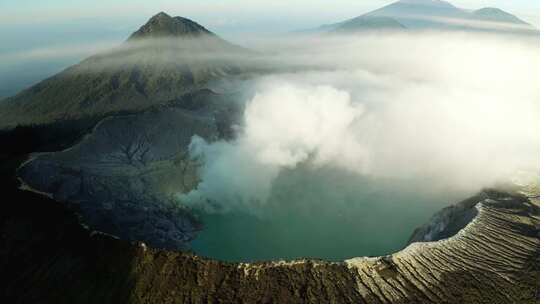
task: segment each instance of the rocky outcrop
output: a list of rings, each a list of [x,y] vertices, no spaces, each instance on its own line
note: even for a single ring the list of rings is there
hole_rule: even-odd
[[[408,243],[421,242],[427,242],[436,241],[450,237],[456,234],[475,218],[478,213],[477,209],[473,207],[480,201],[487,199],[487,195],[483,192],[480,194],[454,205],[445,208],[434,215],[430,222],[415,230]]]

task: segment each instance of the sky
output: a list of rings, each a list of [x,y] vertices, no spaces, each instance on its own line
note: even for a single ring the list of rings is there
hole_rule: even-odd
[[[0,0],[0,98],[5,97],[88,56],[98,51],[119,44],[143,24],[153,15],[161,11],[190,18],[196,21],[225,38],[241,45],[247,37],[263,38],[267,35],[274,35],[304,29],[313,28],[323,24],[334,23],[358,16],[393,2],[395,0],[264,0],[82,0]],[[540,25],[540,3],[536,0],[453,0],[453,4],[461,8],[474,9],[485,7],[498,7],[508,11],[535,25]]]
[[[139,24],[152,15],[160,11],[165,11],[174,15],[181,15],[193,19],[225,35],[237,31],[285,31],[303,27],[309,27],[357,16],[393,2],[395,0],[336,0],[330,2],[326,0],[280,0],[276,1],[248,0],[140,0],[49,0],[45,1],[29,0],[0,0],[0,26],[46,26],[69,23],[100,20],[105,23],[93,24],[98,28],[108,27],[111,31],[122,31]],[[540,24],[540,5],[537,0],[453,0],[453,4],[459,7],[470,9],[485,7],[497,7],[514,13],[532,23]]]

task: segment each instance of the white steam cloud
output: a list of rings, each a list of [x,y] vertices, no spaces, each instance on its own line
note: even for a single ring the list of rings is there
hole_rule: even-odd
[[[312,168],[330,167],[365,176],[424,181],[426,187],[438,186],[471,191],[509,179],[518,169],[537,170],[540,164],[540,87],[536,84],[540,76],[540,45],[536,38],[469,34],[422,34],[371,36],[330,38],[304,41],[303,47],[291,48],[292,42],[281,40],[277,54],[265,60],[291,66],[312,67],[259,78],[254,85],[255,94],[246,104],[243,121],[237,139],[231,142],[207,143],[196,137],[191,144],[192,155],[205,160],[201,172],[201,182],[196,190],[181,197],[182,202],[215,207],[220,211],[235,208],[251,208],[267,202],[274,182],[284,170],[292,170],[300,165]]]

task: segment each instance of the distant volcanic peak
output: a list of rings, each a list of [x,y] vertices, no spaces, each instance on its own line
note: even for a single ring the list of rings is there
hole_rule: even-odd
[[[204,36],[213,36],[214,34],[199,24],[189,19],[181,17],[173,17],[163,12],[161,12],[154,16],[144,25],[138,30],[130,36],[129,40],[137,39],[152,38],[183,37],[190,38]]]
[[[385,16],[394,18],[399,22],[408,27],[411,26],[415,28],[418,24],[413,20],[436,17],[457,18],[466,18],[468,14],[467,12],[454,6],[448,2],[436,0],[401,0],[366,14],[370,16]]]
[[[519,24],[524,25],[531,25],[526,22],[513,15],[498,8],[491,7],[488,7],[473,11],[473,14],[476,18],[488,21]]]
[[[448,2],[439,0],[401,0],[396,3],[399,3],[411,5],[428,6],[432,6],[444,8],[455,8],[455,6]]]

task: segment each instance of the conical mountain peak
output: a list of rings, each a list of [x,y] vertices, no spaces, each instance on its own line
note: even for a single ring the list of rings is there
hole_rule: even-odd
[[[181,17],[172,17],[163,11],[154,16],[138,30],[130,36],[130,40],[136,39],[155,38],[191,37],[197,37],[207,35],[214,35],[212,33],[202,26],[195,22],[189,19]]]

